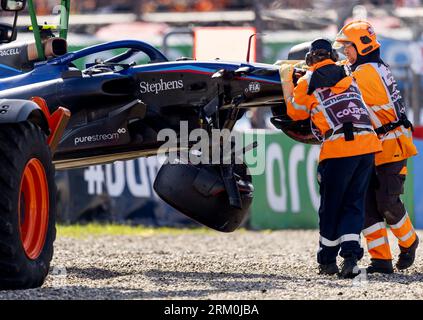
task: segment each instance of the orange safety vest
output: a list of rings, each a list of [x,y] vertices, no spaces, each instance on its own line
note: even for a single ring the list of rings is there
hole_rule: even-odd
[[[399,113],[406,113],[403,109],[402,98],[389,68],[380,63],[366,63],[361,65],[353,72],[353,76],[356,80],[366,104],[369,109],[375,129],[390,123],[396,123],[399,119]],[[378,135],[382,142],[383,151],[375,155],[375,162],[377,166],[386,163],[401,161],[417,154],[417,149],[413,143],[411,129],[402,125],[384,134]],[[400,173],[406,174],[406,169]]]
[[[334,64],[333,60],[327,59],[316,64],[308,70],[304,76],[299,79],[297,85],[294,90],[292,97],[284,97],[287,104],[287,114],[294,120],[303,120],[311,117],[312,121],[323,137],[319,161],[330,158],[337,158],[354,156],[378,152],[382,150],[381,142],[379,140],[373,129],[369,113],[363,100],[359,89],[353,78],[348,76],[339,81],[335,86],[326,88],[318,88],[310,95],[307,94],[309,83],[313,72],[319,68],[330,64]],[[352,123],[354,130],[354,139],[350,141],[346,141],[345,136],[341,131],[345,123]]]

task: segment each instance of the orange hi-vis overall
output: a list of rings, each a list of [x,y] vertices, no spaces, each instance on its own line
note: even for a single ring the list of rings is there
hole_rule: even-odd
[[[377,63],[367,63],[358,66],[353,75],[359,87],[365,102],[369,109],[374,126],[378,128],[389,123],[393,123],[398,121],[400,116],[397,109],[403,108],[401,96],[391,72],[385,65]],[[407,129],[402,125],[381,136],[383,151],[375,155],[375,160],[376,166],[387,163],[404,160],[417,154],[417,150],[413,143],[411,129]]]
[[[322,141],[318,171],[319,190],[321,198],[319,210],[319,248],[316,259],[321,266],[335,263],[338,254],[345,259],[355,257],[358,261],[363,255],[363,250],[360,244],[360,235],[363,227],[365,214],[365,196],[374,161],[374,153],[382,150],[381,143],[373,129],[369,113],[357,85],[351,76],[346,76],[332,60],[328,59],[316,64],[307,71],[298,81],[290,97],[288,90],[284,90],[287,113],[293,120],[302,120],[310,118],[319,131]]]
[[[366,212],[365,227],[362,234],[366,237],[369,254],[373,259],[392,260],[385,221],[390,225],[390,229],[397,238],[400,246],[408,249],[416,239],[416,234],[406,210],[399,197],[404,191],[404,184],[407,172],[406,159],[417,154],[416,148],[413,143],[411,129],[400,125],[395,128],[379,136],[382,142],[383,151],[375,155],[376,169],[369,188]],[[376,129],[382,126],[399,121],[401,113],[405,113],[401,96],[389,68],[381,63],[365,63],[357,67],[353,74],[362,93],[363,98],[370,111],[373,123]]]
[[[352,77],[348,76],[339,81],[334,87],[328,88],[318,88],[310,95],[307,94],[309,81],[314,70],[330,64],[334,64],[333,60],[327,59],[310,68],[304,76],[298,80],[297,85],[294,90],[293,96],[289,99],[285,99],[287,104],[287,113],[293,120],[303,120],[310,117],[314,124],[318,129],[324,138],[322,143],[319,162],[331,158],[337,158],[354,156],[377,152],[382,150],[380,142],[373,130],[369,115],[357,85]],[[346,122],[352,122],[355,129],[354,134],[354,140],[350,141],[345,141],[345,137],[342,132],[342,125]]]

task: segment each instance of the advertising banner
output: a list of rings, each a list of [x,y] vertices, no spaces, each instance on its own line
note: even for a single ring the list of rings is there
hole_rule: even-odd
[[[319,188],[316,177],[316,173],[320,147],[297,143],[281,133],[266,133],[266,147],[265,154],[266,160],[265,173],[253,177],[255,196],[252,208],[250,224],[253,229],[306,229],[318,227],[318,210],[320,201]],[[412,219],[414,218],[413,163],[409,159],[408,166],[409,173],[407,178],[403,200]],[[421,205],[423,209],[423,201]]]
[[[58,217],[61,222],[69,223],[94,221],[103,222],[121,222],[157,226],[180,226],[194,224],[194,222],[171,207],[159,198],[153,189],[153,184],[160,166],[158,156],[126,161],[119,161],[112,164],[91,166],[87,168],[63,171],[59,171],[56,178],[58,186],[58,196],[59,200]]]
[[[297,143],[283,134],[266,132],[265,169],[264,174],[252,177],[255,189],[255,198],[253,203],[250,224],[253,229],[276,229],[299,228],[318,228],[317,212],[320,200],[318,186],[316,178],[317,163],[320,147]]]
[[[93,166],[86,168],[58,172],[57,178],[59,202],[59,220],[63,222],[96,221],[120,222],[159,226],[178,226],[195,225],[197,224],[162,201],[153,190],[153,184],[161,163],[157,157],[150,157],[110,164]],[[253,133],[248,132],[244,133],[244,143],[258,142],[257,149],[246,154],[246,160],[253,178],[254,190],[254,200],[250,210],[250,219],[248,225],[253,229],[312,229],[318,227],[318,210],[320,202],[319,190],[316,175],[320,146],[297,143],[280,132],[260,130]],[[419,179],[414,179],[413,161],[409,160],[408,164],[409,170],[403,199],[410,215],[414,220],[414,200],[418,212],[417,227],[423,227],[423,200],[416,196],[422,194],[423,185]],[[417,156],[415,173],[423,176],[423,163]],[[413,182],[416,181],[416,194],[414,198]],[[423,142],[418,141],[417,145],[421,150]]]

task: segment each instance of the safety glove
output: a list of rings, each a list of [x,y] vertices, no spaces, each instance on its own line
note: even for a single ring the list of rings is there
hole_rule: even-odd
[[[294,65],[290,63],[285,63],[280,66],[280,71],[279,69],[281,80],[283,93],[285,101],[291,101],[293,96],[294,86],[293,79],[294,69]]]

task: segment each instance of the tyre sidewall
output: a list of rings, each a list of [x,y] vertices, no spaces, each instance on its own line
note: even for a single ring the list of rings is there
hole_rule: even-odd
[[[21,126],[24,132],[23,136],[18,139],[26,139],[19,148],[13,156],[15,167],[19,173],[15,178],[13,174],[10,176],[15,179],[14,185],[18,185],[14,193],[12,202],[13,209],[6,218],[10,221],[13,229],[12,235],[15,252],[12,263],[16,268],[16,287],[11,282],[10,286],[16,288],[31,288],[38,287],[42,285],[49,271],[50,263],[53,253],[53,244],[56,234],[55,226],[56,206],[56,187],[54,177],[54,168],[52,161],[51,153],[46,141],[46,137],[39,127],[31,123],[28,122],[14,126]],[[43,166],[46,176],[48,187],[49,203],[48,226],[43,248],[39,256],[35,259],[30,259],[25,252],[21,238],[20,222],[18,208],[20,192],[20,187],[24,171],[27,164],[30,160],[35,158],[39,160]]]

